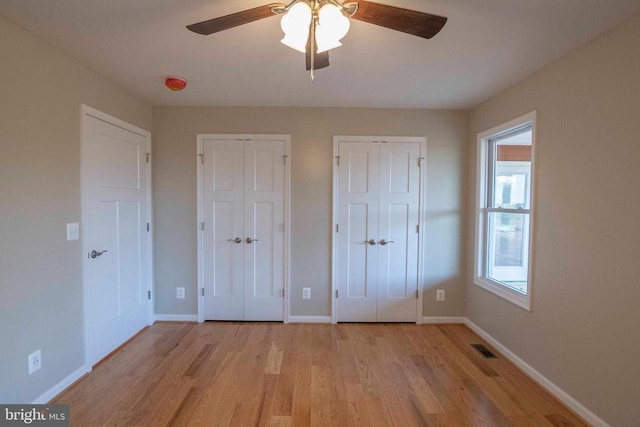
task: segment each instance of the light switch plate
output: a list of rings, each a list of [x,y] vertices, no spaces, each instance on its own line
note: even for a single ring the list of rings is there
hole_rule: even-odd
[[[67,241],[70,241],[79,240],[79,224],[77,223],[70,223],[68,224],[67,225]]]

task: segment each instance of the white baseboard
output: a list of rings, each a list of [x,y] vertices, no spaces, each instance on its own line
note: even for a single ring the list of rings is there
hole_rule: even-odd
[[[289,323],[331,323],[331,316],[297,316],[289,315]]]
[[[61,393],[70,386],[76,381],[91,370],[84,365],[69,375],[57,384],[41,395],[34,400],[31,404],[45,404],[49,402],[54,398]]]
[[[422,317],[422,324],[465,324],[466,317],[456,317],[446,316],[438,317],[434,316],[428,317]]]
[[[188,315],[180,314],[176,315],[164,314],[155,314],[155,321],[179,322],[197,322],[198,320],[197,315]]]
[[[596,415],[570,395],[523,360],[469,319],[465,319],[465,324],[471,329],[493,346],[508,359],[528,375],[536,382],[552,394],[582,418],[595,427],[610,427],[610,425]]]

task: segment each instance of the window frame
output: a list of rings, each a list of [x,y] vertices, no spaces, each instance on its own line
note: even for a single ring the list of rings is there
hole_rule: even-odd
[[[473,283],[478,286],[530,312],[533,287],[534,244],[533,234],[535,209],[534,210],[536,170],[535,154],[536,150],[536,110],[510,121],[477,134],[477,157],[476,166],[477,178],[475,220],[476,234],[474,256],[474,274]],[[488,186],[492,184],[488,172],[494,168],[494,163],[489,164],[492,159],[488,151],[489,144],[493,141],[530,126],[532,134],[531,141],[531,166],[529,196],[529,208],[523,210],[503,208],[497,208],[489,205],[488,195],[489,191]],[[489,219],[489,213],[495,212],[518,213],[526,214],[528,210],[529,215],[528,240],[528,252],[527,291],[526,295],[517,291],[500,282],[488,277],[489,237],[488,223]]]

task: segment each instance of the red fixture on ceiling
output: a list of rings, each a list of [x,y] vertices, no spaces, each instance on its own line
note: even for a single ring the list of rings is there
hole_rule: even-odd
[[[167,77],[165,81],[165,86],[169,88],[170,90],[175,91],[182,91],[187,86],[187,82],[183,79],[175,77]]]

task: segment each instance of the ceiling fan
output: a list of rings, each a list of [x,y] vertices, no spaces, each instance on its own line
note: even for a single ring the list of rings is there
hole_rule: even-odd
[[[208,35],[266,18],[277,15],[284,15],[280,24],[285,34],[282,43],[306,54],[306,69],[311,71],[313,80],[313,71],[329,66],[329,50],[341,45],[340,40],[349,30],[351,18],[428,39],[436,35],[443,27],[447,21],[445,17],[362,0],[353,1],[323,0],[293,0],[290,4],[275,3],[257,7],[186,26],[190,30],[201,35]]]

